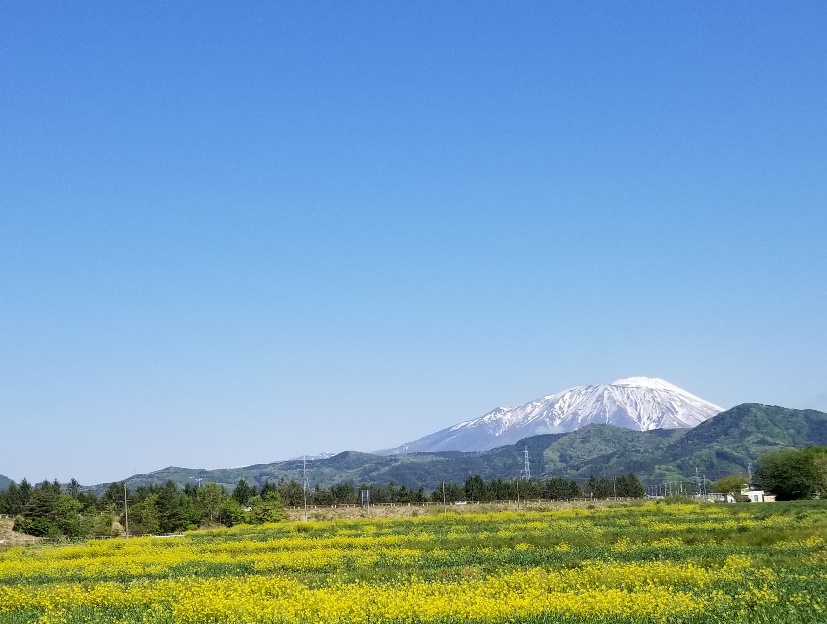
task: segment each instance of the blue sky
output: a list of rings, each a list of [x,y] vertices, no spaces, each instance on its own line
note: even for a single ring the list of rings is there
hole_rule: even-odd
[[[827,4],[822,2],[636,3],[414,3],[20,2],[0,7],[0,423],[0,473],[16,478],[109,481],[170,465],[220,467],[258,463],[326,450],[370,450],[398,444],[503,405],[513,405],[572,386],[634,375],[660,376],[726,408],[746,401],[827,409],[827,254],[827,41]]]

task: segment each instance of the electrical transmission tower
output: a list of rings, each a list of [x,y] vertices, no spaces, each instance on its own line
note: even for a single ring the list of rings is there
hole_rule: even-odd
[[[524,450],[524,468],[522,472],[523,478],[527,481],[529,481],[531,477],[530,466],[529,453],[527,445]]]

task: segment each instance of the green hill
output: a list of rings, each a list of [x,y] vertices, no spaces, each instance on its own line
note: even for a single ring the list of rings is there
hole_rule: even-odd
[[[610,475],[634,472],[642,476],[653,476],[659,463],[653,458],[662,458],[670,443],[686,434],[687,430],[683,429],[659,430],[643,432],[606,425],[590,425],[574,432],[550,444],[543,452],[543,474],[586,478],[593,474],[598,475],[603,474]]]
[[[9,485],[11,481],[11,479],[10,479],[4,475],[0,474],[0,491],[3,491],[8,488]]]
[[[529,450],[533,478],[559,476],[584,480],[590,476],[610,476],[634,472],[649,484],[694,476],[695,470],[711,479],[746,471],[747,462],[755,462],[768,451],[812,445],[827,445],[827,414],[812,410],[798,410],[755,404],[742,404],[718,415],[692,429],[655,430],[643,432],[606,425],[590,425],[570,433],[533,436],[512,445],[479,452],[445,452],[382,456],[350,451],[308,463],[308,479],[311,485],[327,486],[340,482],[386,484],[391,481],[413,487],[432,488],[443,480],[462,482],[471,474],[481,474],[485,479],[518,477],[523,467],[525,447]],[[147,483],[162,483],[170,478],[180,485],[195,484],[198,479],[217,482],[230,488],[241,478],[261,484],[266,480],[293,479],[302,483],[303,468],[301,459],[229,469],[207,470],[170,467],[153,473],[130,477],[126,482],[132,487]],[[106,484],[94,487],[101,492]]]
[[[668,454],[678,471],[686,473],[698,466],[699,470],[730,473],[743,471],[747,462],[754,462],[762,455],[771,451],[789,448],[799,448],[812,445],[827,445],[827,414],[813,410],[797,410],[757,404],[742,404],[722,413],[690,430],[679,440],[669,447]]]

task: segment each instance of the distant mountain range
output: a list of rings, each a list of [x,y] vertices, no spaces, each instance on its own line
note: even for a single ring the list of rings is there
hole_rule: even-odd
[[[382,455],[455,450],[460,451],[480,451],[515,443],[519,440],[533,435],[571,432],[590,424],[606,424],[641,431],[657,429],[692,428],[724,410],[720,407],[702,399],[662,379],[642,377],[630,377],[607,384],[579,386],[511,408],[499,407],[481,417],[463,422],[411,442],[376,452]]]
[[[0,474],[0,491],[2,491],[6,489],[11,481],[11,479],[10,479],[4,475]]]
[[[413,487],[433,488],[444,479],[462,482],[471,474],[479,474],[486,478],[515,478],[523,467],[524,449],[528,448],[533,478],[557,476],[584,479],[590,476],[617,475],[634,471],[648,483],[694,476],[695,470],[711,479],[735,473],[744,473],[749,462],[755,462],[769,451],[813,445],[827,445],[827,414],[813,410],[797,410],[757,404],[743,404],[709,418],[692,429],[656,429],[641,431],[604,424],[590,424],[572,432],[531,436],[514,444],[476,452],[446,451],[389,455],[385,456],[349,451],[307,463],[309,484],[327,486],[341,482],[386,484],[391,481]],[[207,470],[172,467],[127,479],[129,487],[172,480],[180,485],[195,484],[197,479],[216,482],[231,488],[241,478],[260,484],[266,480],[277,481],[281,478],[302,480],[303,461],[299,459],[230,469]],[[102,492],[107,483],[92,488]]]

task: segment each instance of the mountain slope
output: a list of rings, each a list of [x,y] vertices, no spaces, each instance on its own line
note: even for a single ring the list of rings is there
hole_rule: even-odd
[[[10,479],[4,475],[0,474],[0,491],[3,491],[7,489],[11,481],[11,479]]]
[[[550,444],[542,454],[543,472],[550,475],[563,474],[585,476],[604,473],[613,474],[632,472],[642,475],[649,475],[655,472],[656,460],[668,463],[667,448],[676,440],[688,433],[686,429],[663,429],[643,432],[607,425],[589,425]]]
[[[377,452],[382,455],[447,450],[471,451],[488,449],[514,443],[523,438],[538,434],[570,432],[590,424],[609,424],[639,431],[693,427],[723,411],[720,407],[706,401],[661,379],[641,377],[631,377],[608,384],[580,386],[512,408],[498,408],[479,418],[463,422],[408,443]]]
[[[814,410],[798,410],[758,404],[741,404],[697,426],[671,445],[667,450],[677,469],[684,472],[691,472],[694,468],[730,472],[744,472],[747,462],[754,462],[762,455],[768,452],[785,448],[798,448],[810,445],[827,445],[827,414]]]
[[[694,476],[695,470],[711,479],[745,471],[748,462],[757,462],[761,455],[770,451],[812,445],[827,445],[827,414],[812,410],[797,410],[754,404],[743,404],[717,415],[693,429],[662,429],[638,431],[610,425],[590,424],[574,432],[533,436],[510,445],[479,452],[450,451],[383,456],[354,452],[344,452],[330,458],[307,462],[309,485],[327,486],[341,482],[386,484],[391,481],[413,487],[433,488],[442,480],[462,482],[471,474],[481,474],[485,479],[518,477],[523,467],[523,451],[528,448],[533,478],[557,476],[586,480],[590,475],[609,476],[635,472],[648,484]],[[162,483],[170,478],[181,486],[198,478],[223,484],[230,488],[242,477],[260,485],[266,480],[293,479],[302,482],[302,461],[287,461],[223,470],[169,468],[146,475],[136,475],[126,480],[131,488],[148,483]],[[95,486],[101,492],[107,484]]]

